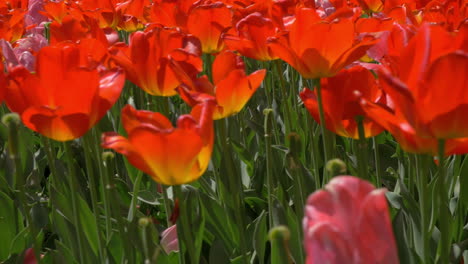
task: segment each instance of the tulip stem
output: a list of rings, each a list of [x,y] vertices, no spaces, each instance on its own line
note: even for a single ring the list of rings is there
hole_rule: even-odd
[[[55,161],[55,152],[52,146],[50,139],[47,138],[43,136],[41,137],[44,148],[45,146],[46,155],[50,171],[51,184],[56,188],[58,188],[57,183],[57,171]],[[52,190],[49,190],[50,194],[52,194]]]
[[[161,184],[160,186],[161,186],[163,197],[164,206],[166,213],[166,221],[167,227],[170,227],[171,225],[170,217],[171,211],[171,207],[169,201],[169,199],[167,193],[167,187]],[[173,224],[175,224],[174,222]]]
[[[26,175],[22,171],[21,162],[19,152],[19,142],[18,131],[20,123],[20,117],[16,114],[6,114],[10,116],[4,116],[4,123],[8,128],[8,146],[9,158],[13,161],[14,167],[14,175],[15,179],[13,180],[12,189],[15,190],[14,200],[15,206],[19,206],[21,212],[23,210],[23,215],[26,219],[33,242],[34,254],[37,260],[39,259],[41,247],[37,239],[37,231],[32,220],[30,212],[31,209],[27,202],[25,185],[26,183]],[[16,232],[19,232],[18,219],[19,213],[14,212]]]
[[[282,63],[283,62],[279,60],[275,60],[275,64],[276,68],[280,81],[280,87],[282,99],[285,104],[283,108],[283,110],[285,114],[285,127],[286,125],[285,135],[287,135],[291,132],[292,126],[292,121],[291,108],[289,103],[289,99],[287,93],[283,76]]]
[[[271,122],[273,111],[272,109],[265,109],[264,112],[265,117],[264,126],[265,148],[266,162],[267,184],[267,193],[268,205],[269,227],[272,228],[273,226],[273,196],[272,196],[274,188],[273,182],[272,167],[271,131]]]
[[[245,217],[244,202],[244,191],[242,182],[240,177],[234,173],[235,169],[233,162],[232,151],[231,147],[227,133],[227,119],[223,119],[219,121],[220,123],[219,130],[223,153],[226,154],[223,159],[224,159],[228,173],[228,182],[229,188],[228,188],[232,195],[233,204],[232,204],[235,214],[236,221],[239,228],[240,244],[240,250],[242,255],[242,259],[243,263],[248,264],[247,257],[246,238],[245,236],[246,232],[244,215]]]
[[[115,185],[113,181],[112,175],[113,171],[111,166],[112,162],[115,157],[112,152],[108,152],[103,155],[103,178],[107,179],[107,184],[105,185],[105,189],[107,194],[113,202],[110,205],[111,213],[117,221],[117,226],[123,245],[124,252],[123,253],[122,259],[125,259],[125,257],[130,258],[132,250],[130,250],[129,241],[126,234],[125,227],[124,229],[125,224],[122,217],[120,213],[120,199],[115,191]]]
[[[315,87],[317,94],[317,100],[319,111],[319,118],[322,136],[324,155],[324,164],[323,177],[322,181],[324,186],[329,179],[329,176],[326,169],[325,170],[325,165],[330,158],[328,133],[326,128],[326,124],[323,106],[322,96],[321,89],[321,84],[320,79],[317,79],[315,83]]]
[[[376,137],[373,137],[372,140],[373,141],[374,153],[376,176],[376,184],[377,188],[381,188],[382,184],[382,180],[381,163],[379,149],[379,145]]]
[[[87,263],[84,252],[83,247],[83,237],[81,231],[81,223],[79,215],[78,205],[78,201],[76,195],[79,191],[78,184],[76,179],[75,168],[73,161],[73,155],[71,151],[70,142],[64,142],[63,145],[66,158],[68,165],[68,171],[67,175],[70,187],[70,193],[72,205],[72,216],[77,238],[79,257],[80,263]]]
[[[111,218],[111,213],[112,211],[110,203],[111,199],[111,195],[108,188],[109,184],[109,174],[106,173],[104,166],[102,151],[99,144],[100,139],[99,137],[99,133],[96,127],[91,130],[92,136],[91,147],[94,147],[94,152],[99,174],[102,177],[99,177],[103,203],[104,203],[104,208],[106,224],[106,244],[110,242],[111,238],[112,227]]]
[[[423,155],[416,155],[416,166],[417,170],[416,170],[418,185],[418,192],[420,208],[421,219],[421,223],[422,245],[422,257],[423,263],[429,263],[429,241],[430,237],[427,235],[429,234],[428,229],[428,225],[429,221],[427,211],[427,169],[426,171],[427,165],[427,157]]]
[[[439,211],[440,219],[439,217],[440,233],[441,236],[439,245],[440,253],[440,263],[445,264],[449,264],[449,258],[451,246],[450,235],[450,225],[449,221],[450,213],[448,206],[448,193],[446,181],[446,177],[445,158],[444,160],[445,152],[445,139],[438,139],[438,148],[439,152],[438,156],[439,160],[439,179],[438,183],[439,191],[439,200],[440,204]]]
[[[359,177],[365,180],[368,180],[367,169],[367,162],[368,158],[367,149],[367,141],[365,137],[365,134],[363,122],[364,117],[362,116],[356,116],[356,121],[358,129],[358,137],[359,137],[357,146],[358,146],[357,152],[358,154],[358,167]]]
[[[99,222],[99,216],[100,214],[98,205],[97,188],[96,180],[93,165],[92,159],[93,150],[92,135],[92,131],[89,131],[88,134],[82,137],[83,143],[85,160],[86,166],[86,170],[89,182],[89,187],[91,194],[91,201],[93,212],[95,224],[97,229],[98,241],[98,248],[99,258],[103,264],[105,262],[105,258],[102,239],[101,234],[101,230]]]
[[[178,200],[179,208],[180,212],[179,217],[177,223],[177,230],[179,246],[179,263],[183,264],[186,263],[185,252],[186,250],[189,256],[190,262],[187,263],[199,263],[199,259],[196,258],[196,254],[194,246],[194,239],[190,230],[190,223],[188,220],[189,208],[186,207],[186,200],[183,193],[181,185],[174,185],[173,188],[175,196]]]

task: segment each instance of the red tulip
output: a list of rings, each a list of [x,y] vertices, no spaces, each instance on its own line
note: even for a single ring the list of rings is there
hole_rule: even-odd
[[[223,38],[227,46],[232,50],[236,50],[243,55],[258,60],[265,61],[277,59],[277,58],[271,51],[267,44],[267,39],[274,36],[276,32],[276,28],[271,20],[258,13],[253,13],[239,21],[236,26],[237,35],[225,35]]]
[[[126,156],[131,164],[152,177],[156,182],[167,185],[177,185],[191,182],[199,178],[207,168],[211,157],[214,137],[213,126],[213,117],[214,104],[210,99],[193,108],[191,115],[182,115],[177,122],[177,127],[173,127],[170,121],[161,114],[147,111],[137,111],[128,104],[122,111],[122,119],[123,125],[128,135],[128,139],[113,132],[104,133],[102,139],[102,147],[112,149]]]
[[[217,105],[214,114],[214,119],[220,119],[238,113],[245,105],[260,85],[266,74],[266,70],[259,70],[247,76],[245,73],[245,67],[243,62],[240,57],[229,51],[226,51],[219,54],[214,61],[213,66],[213,84],[204,76],[186,82],[178,89],[179,93],[184,101],[193,106],[200,102],[206,98],[211,98],[215,100]]]
[[[423,137],[417,133],[414,127],[404,117],[401,112],[392,110],[362,99],[362,107],[368,117],[392,134],[403,150],[407,152],[423,154],[438,155],[438,140],[435,138],[431,138]],[[445,154],[447,155],[468,153],[468,138],[460,138],[458,139],[448,139],[445,143]]]
[[[6,91],[6,103],[12,112],[20,114],[23,122],[27,127],[48,137],[60,141],[71,140],[82,136],[103,117],[116,101],[120,95],[125,79],[123,72],[117,68],[108,71],[98,70],[94,66],[90,66],[83,58],[88,56],[80,46],[70,43],[60,45],[45,47],[38,52],[35,75],[22,66],[11,69],[8,77],[9,81]]]
[[[6,12],[1,12],[4,11],[0,9],[0,39],[4,39],[12,43],[21,38],[25,32],[24,21],[24,16],[26,11],[20,9],[16,9],[10,10]]]
[[[358,128],[356,120],[358,116],[366,117],[365,111],[363,111],[359,102],[359,98],[365,98],[370,101],[381,104],[386,105],[386,96],[380,88],[373,74],[368,70],[360,66],[356,66],[349,69],[343,70],[334,77],[326,78],[321,79],[322,91],[322,96],[325,118],[325,122],[327,129],[339,135],[356,139],[359,138]],[[306,107],[315,120],[320,123],[316,90],[314,92],[306,88],[299,94]],[[371,137],[377,135],[383,131],[382,127],[365,117],[363,124],[366,137]]]
[[[221,2],[214,2],[216,3],[197,5],[189,14],[187,22],[187,31],[197,37],[202,42],[202,51],[205,53],[217,53],[224,49],[224,43],[221,38],[221,35],[231,26],[232,18],[231,11]]]
[[[202,69],[202,62],[200,56],[200,43],[192,36],[183,34],[175,30],[167,29],[156,27],[149,31],[145,32],[136,32],[131,35],[129,47],[115,46],[111,49],[112,57],[116,63],[125,69],[128,79],[149,94],[160,96],[172,96],[176,94],[175,88],[181,83],[174,71],[174,67],[178,68],[179,73],[182,72],[184,76],[196,76]]]
[[[393,231],[384,189],[376,189],[368,182],[352,176],[339,176],[334,178],[325,186],[325,190],[319,190],[309,196],[305,209],[305,215],[303,223],[304,233],[304,244],[307,255],[306,264],[319,264],[323,263],[336,264],[348,263],[353,264],[388,264],[399,263]]]
[[[468,137],[468,124],[465,119],[468,114],[468,94],[465,89],[468,85],[468,50],[464,42],[465,36],[452,37],[446,31],[439,27],[434,27],[424,24],[417,34],[403,50],[398,64],[392,66],[392,70],[382,67],[378,72],[383,84],[383,89],[387,92],[394,102],[395,116],[402,119],[406,120],[420,137],[442,139]]]
[[[295,19],[289,27],[289,31],[275,39],[272,39],[270,46],[274,54],[291,65],[305,78],[310,79],[333,76],[346,66],[364,56],[366,52],[377,41],[371,40],[357,41],[353,21],[349,19],[342,19],[338,18],[331,22],[323,20],[319,17],[314,9],[302,8],[297,11]]]

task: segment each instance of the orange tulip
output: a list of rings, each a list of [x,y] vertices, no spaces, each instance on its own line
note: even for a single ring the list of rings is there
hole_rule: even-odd
[[[205,53],[216,53],[221,51],[224,47],[224,43],[221,38],[222,33],[226,31],[231,25],[232,16],[230,10],[221,2],[215,2],[217,3],[197,5],[188,16],[187,25],[188,32],[199,38],[202,44],[202,51]]]
[[[25,31],[24,22],[24,16],[26,12],[22,10],[18,9],[15,9],[5,12],[0,11],[0,39],[4,39],[7,41],[12,43],[21,38]]]
[[[179,72],[183,72],[184,75],[195,76],[202,70],[202,62],[200,56],[199,43],[193,36],[185,35],[175,30],[167,29],[157,27],[147,32],[136,32],[131,35],[129,47],[115,46],[111,49],[112,57],[116,63],[125,69],[128,79],[146,92],[152,95],[163,96],[172,96],[176,94],[175,88],[181,83],[174,72],[174,67],[178,68]]]
[[[421,137],[401,113],[385,108],[380,105],[367,101],[363,99],[361,103],[363,109],[366,113],[367,117],[371,119],[392,134],[403,150],[411,153],[428,154],[436,156],[438,155],[438,140],[434,138]],[[445,143],[445,155],[464,154],[468,153],[468,138],[459,138],[457,139],[447,139]]]
[[[85,16],[79,17],[68,15],[64,17],[60,23],[56,21],[52,22],[49,26],[50,30],[50,43],[54,44],[65,41],[71,41],[75,42],[81,39],[88,38],[95,39],[104,44],[102,45],[109,46],[108,41],[104,32],[99,26],[97,21],[93,18]]]
[[[183,30],[181,31],[186,31],[187,20],[189,13],[193,6],[199,0],[180,0],[176,1],[170,0],[155,0],[151,6],[149,12],[150,18],[149,20],[153,23],[160,24],[166,27],[174,28],[175,26]]]
[[[116,101],[120,95],[125,79],[123,72],[117,68],[107,71],[100,71],[85,62],[82,57],[87,57],[83,50],[75,44],[68,43],[60,45],[45,47],[38,52],[35,75],[22,66],[11,69],[8,77],[9,81],[6,91],[6,103],[12,112],[20,114],[23,122],[27,127],[50,138],[60,141],[71,140],[82,136],[95,124],[100,120]]]
[[[266,61],[277,59],[277,58],[271,51],[267,44],[267,39],[274,36],[276,32],[276,28],[271,20],[258,13],[253,13],[238,22],[236,26],[237,35],[225,35],[223,38],[229,49],[238,51],[243,55],[257,60]]]
[[[362,57],[370,47],[376,43],[376,40],[366,40],[359,42],[356,40],[354,24],[351,19],[343,19],[338,18],[331,22],[323,20],[319,17],[314,9],[302,8],[297,11],[295,19],[288,28],[289,32],[286,32],[278,37],[271,40],[270,46],[274,54],[291,65],[305,78],[311,79],[325,77],[330,77],[338,73],[341,69]]]
[[[113,132],[104,133],[102,139],[102,147],[112,149],[126,156],[131,164],[152,177],[156,182],[167,185],[177,185],[191,182],[199,178],[208,167],[212,151],[214,137],[212,116],[214,107],[213,101],[208,100],[193,108],[191,115],[182,115],[177,122],[177,127],[173,127],[170,121],[161,114],[147,111],[138,111],[128,105],[122,110],[122,119],[123,125],[128,135],[128,139]]]
[[[383,88],[394,102],[396,115],[402,116],[415,130],[418,135],[425,138],[447,139],[452,138],[468,137],[468,124],[465,119],[468,114],[468,94],[465,89],[468,85],[468,51],[464,41],[465,36],[461,35],[455,37],[450,35],[440,27],[424,24],[417,34],[403,50],[398,65],[393,65],[392,70],[382,67],[378,72],[383,84]]]
[[[370,137],[377,135],[383,131],[382,127],[367,118],[359,103],[359,97],[364,98],[372,102],[386,105],[386,96],[380,88],[373,74],[368,70],[360,66],[357,66],[343,71],[333,77],[321,79],[322,91],[322,96],[325,118],[325,122],[327,129],[339,135],[356,139],[359,138],[358,128],[356,120],[356,117],[361,116],[366,117],[363,121],[365,136]],[[320,123],[316,90],[314,92],[305,88],[300,94],[300,96],[305,106],[316,121]]]
[[[260,85],[266,74],[266,70],[259,70],[247,76],[245,73],[245,67],[240,57],[229,51],[218,54],[213,63],[213,80],[214,86],[205,75],[201,77],[184,83],[178,90],[182,99],[192,106],[207,98],[215,99],[217,105],[214,111],[214,119],[220,119],[238,113],[245,105]]]

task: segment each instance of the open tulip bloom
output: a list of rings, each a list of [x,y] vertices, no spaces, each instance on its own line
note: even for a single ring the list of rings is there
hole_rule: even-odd
[[[118,99],[124,84],[125,78],[124,72],[120,69],[113,69],[109,70],[96,68],[94,63],[89,63],[82,58],[88,58],[87,49],[79,45],[68,43],[64,43],[53,46],[45,47],[37,54],[36,73],[31,73],[22,65],[9,69],[8,82],[6,90],[6,103],[10,110],[19,113],[24,124],[29,128],[45,136],[58,141],[66,141],[81,137],[102,118]]]
[[[104,133],[102,139],[102,147],[112,149],[126,156],[130,163],[150,176],[157,182],[167,185],[177,185],[191,182],[199,178],[207,168],[209,163],[213,146],[213,119],[214,101],[208,100],[194,107],[191,115],[180,116],[177,122],[177,127],[173,127],[170,121],[163,114],[146,111],[138,111],[128,104],[122,111],[122,119],[123,125],[128,135],[128,139],[113,132]]]

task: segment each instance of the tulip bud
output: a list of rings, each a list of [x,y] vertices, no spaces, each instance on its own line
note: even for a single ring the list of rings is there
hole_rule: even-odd
[[[2,123],[6,126],[8,127],[9,135],[9,139],[8,143],[9,149],[9,155],[11,159],[15,159],[17,157],[18,149],[18,135],[17,133],[19,125],[21,121],[20,116],[16,113],[7,113],[9,114],[5,114],[2,118]]]
[[[288,244],[290,237],[290,232],[287,226],[276,226],[270,230],[269,235],[269,239],[271,242],[272,247],[271,254],[271,258],[272,264],[289,263],[293,263],[291,259]]]
[[[145,228],[150,224],[151,220],[149,218],[145,217],[141,218],[140,218],[138,222],[138,224],[141,228]]]
[[[340,159],[332,159],[327,162],[326,167],[327,172],[333,177],[339,175],[346,173],[347,169],[346,164]]]
[[[288,133],[287,139],[288,137],[289,145],[289,150],[293,157],[297,158],[301,152],[301,139],[299,135],[297,133],[293,132],[289,134]]]

